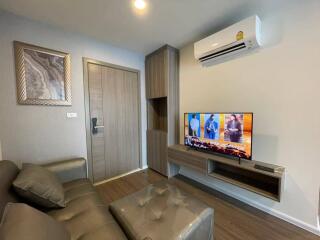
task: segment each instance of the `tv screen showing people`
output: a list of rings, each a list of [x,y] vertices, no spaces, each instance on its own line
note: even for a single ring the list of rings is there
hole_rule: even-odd
[[[185,113],[185,145],[196,148],[241,158],[248,159],[252,159],[252,133],[253,113]]]

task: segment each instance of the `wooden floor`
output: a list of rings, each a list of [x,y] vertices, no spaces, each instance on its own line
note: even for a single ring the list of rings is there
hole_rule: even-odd
[[[168,181],[206,203],[214,209],[214,239],[217,240],[305,240],[320,240],[320,237],[317,236],[286,222],[263,212],[214,190],[208,188],[182,176],[178,176],[169,180]],[[98,191],[105,200],[107,204],[139,190],[151,183],[161,180],[166,179],[161,175],[151,170],[144,170],[100,185],[96,187]]]

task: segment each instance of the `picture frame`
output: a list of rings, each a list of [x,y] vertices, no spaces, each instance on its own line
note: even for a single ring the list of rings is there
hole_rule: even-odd
[[[28,105],[66,106],[72,106],[71,81],[71,61],[69,53],[62,52],[17,41],[14,41],[15,63],[17,87],[17,99],[19,104]]]

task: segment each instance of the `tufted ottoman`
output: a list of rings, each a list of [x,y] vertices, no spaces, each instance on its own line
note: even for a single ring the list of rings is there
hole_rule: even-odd
[[[213,239],[213,209],[174,186],[169,184],[165,181],[161,181],[148,186],[140,191],[114,202],[110,206],[110,210],[130,239],[139,240],[174,240],[178,239],[185,240],[209,240]]]

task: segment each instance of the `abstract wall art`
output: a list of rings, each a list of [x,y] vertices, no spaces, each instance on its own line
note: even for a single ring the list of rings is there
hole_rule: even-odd
[[[24,43],[15,41],[14,44],[16,67],[17,87],[18,104],[37,105],[66,106],[71,105],[71,97],[70,54]]]

